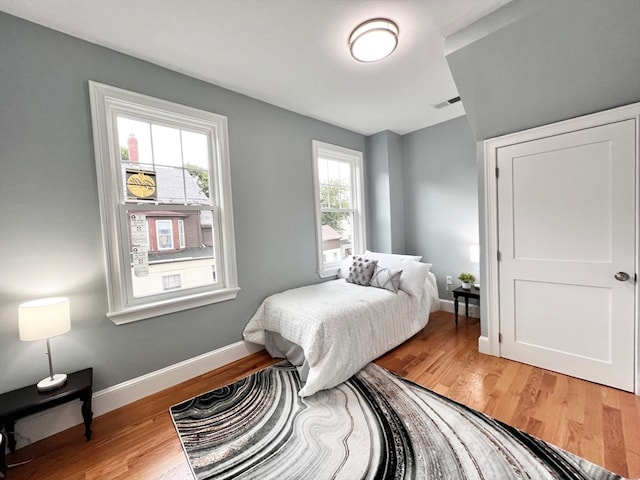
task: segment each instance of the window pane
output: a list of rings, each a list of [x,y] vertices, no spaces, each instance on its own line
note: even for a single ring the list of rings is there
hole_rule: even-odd
[[[322,212],[322,228],[323,256],[325,263],[331,263],[341,261],[347,256],[353,253],[353,214],[349,212]]]
[[[157,180],[157,199],[159,203],[178,203],[182,204],[186,203],[184,169],[180,168],[162,167],[156,167],[155,172]]]
[[[120,148],[121,161],[125,162],[153,164],[153,159],[151,145],[151,136],[150,123],[125,117],[119,115],[117,118],[118,140]]]
[[[179,290],[216,284],[213,229],[213,212],[209,210],[186,210],[174,211],[166,209],[162,210],[143,212],[128,210],[131,228],[129,238],[131,257],[131,273],[133,294],[136,298],[159,294],[167,290],[166,278],[179,276],[179,285],[175,282],[171,284],[171,290]],[[144,229],[136,228],[140,225],[146,225]]]
[[[339,182],[342,187],[340,191],[340,200],[341,208],[352,208],[352,189],[351,166],[345,162],[340,162],[340,171]]]
[[[210,204],[205,199],[210,198],[210,187],[209,180],[210,176],[209,167],[209,144],[207,135],[181,130],[182,138],[183,158],[185,167],[191,176],[195,179],[198,189],[194,190],[188,187],[186,191],[188,203],[205,204]]]
[[[187,165],[187,167],[184,171],[185,189],[185,195],[186,203],[200,205],[211,205],[209,185],[209,174],[208,170],[197,166]]]
[[[319,169],[321,208],[342,209],[352,209],[351,167],[348,163],[332,160],[325,160],[321,159],[319,162]],[[323,179],[322,169],[326,174]]]
[[[128,162],[123,162],[121,167],[123,183],[123,190],[126,201],[131,202],[138,202],[144,200],[155,201],[157,197],[157,180],[155,172],[150,164],[131,164]]]
[[[175,128],[152,124],[151,126],[153,149],[154,162],[156,166],[160,165],[167,166],[183,167],[181,143],[180,130]]]
[[[328,179],[331,180],[336,180],[340,178],[340,162],[332,160],[328,160],[327,162],[328,172]]]
[[[184,165],[193,165],[208,170],[209,164],[208,137],[204,134],[181,130]]]
[[[318,162],[318,174],[319,182],[321,183],[325,183],[327,182],[329,177],[328,170],[328,160],[319,157]]]

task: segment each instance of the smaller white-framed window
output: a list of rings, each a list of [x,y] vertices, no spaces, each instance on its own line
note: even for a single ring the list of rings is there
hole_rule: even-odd
[[[342,263],[343,259],[354,252],[364,252],[366,244],[366,233],[364,194],[363,152],[314,140],[312,144],[317,247],[318,274],[324,278],[336,275]]]

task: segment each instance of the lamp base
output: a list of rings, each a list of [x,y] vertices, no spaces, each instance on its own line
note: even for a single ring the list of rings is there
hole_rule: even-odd
[[[37,386],[37,390],[40,392],[48,391],[56,389],[62,386],[66,383],[67,379],[67,374],[54,374],[53,377],[48,377],[38,382]]]

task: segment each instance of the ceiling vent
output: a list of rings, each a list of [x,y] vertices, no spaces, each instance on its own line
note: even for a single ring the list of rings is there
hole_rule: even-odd
[[[434,109],[440,109],[456,103],[460,102],[461,99],[460,96],[456,96],[458,97],[455,97],[445,101],[438,104],[432,105]]]

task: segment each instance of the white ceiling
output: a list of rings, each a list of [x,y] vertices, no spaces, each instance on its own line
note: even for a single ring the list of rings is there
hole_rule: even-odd
[[[296,112],[368,135],[387,130],[403,134],[463,115],[463,107],[460,103],[441,109],[431,107],[458,94],[444,56],[444,37],[466,26],[511,0],[0,0],[0,10],[75,36]],[[399,46],[391,56],[377,63],[363,64],[351,58],[347,43],[350,31],[361,22],[373,17],[387,17],[400,25]]]

